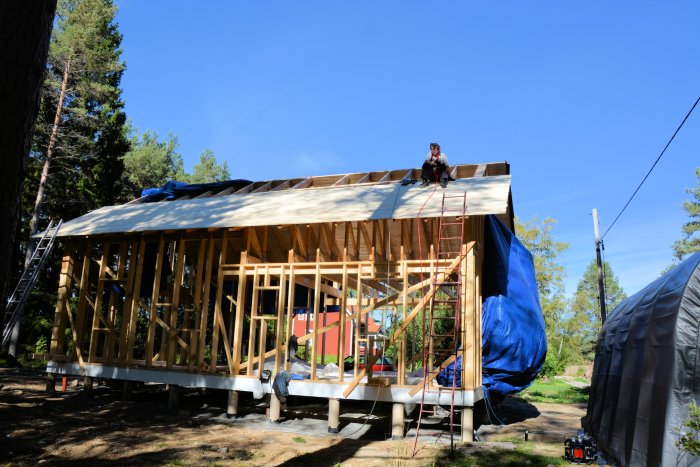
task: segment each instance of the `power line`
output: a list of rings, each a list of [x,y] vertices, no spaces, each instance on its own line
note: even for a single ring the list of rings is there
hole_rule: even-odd
[[[673,140],[693,111],[696,106],[700,100],[699,96],[693,105],[670,139],[658,157],[641,182],[610,226],[606,231],[601,238],[601,242],[604,237],[605,237],[628,206],[634,197],[641,187],[653,170]]]

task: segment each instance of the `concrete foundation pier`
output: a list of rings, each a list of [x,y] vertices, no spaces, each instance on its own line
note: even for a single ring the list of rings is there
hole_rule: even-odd
[[[340,403],[339,399],[329,399],[328,422],[328,432],[336,435],[339,431],[340,419]]]
[[[93,391],[93,387],[94,381],[92,377],[86,376],[85,375],[83,382],[83,387],[86,394],[91,395]]]
[[[399,440],[404,438],[404,403],[394,403],[392,407],[392,432],[391,430],[393,440]]]
[[[279,400],[273,392],[270,395],[269,419],[270,422],[276,422],[280,419],[281,409],[281,404]]]
[[[171,410],[175,410],[179,407],[180,391],[180,386],[171,384],[167,386],[169,395],[168,400],[168,408]]]
[[[474,412],[473,407],[466,407],[466,406],[462,408],[461,420],[462,430],[462,442],[469,443],[474,442]]]
[[[230,418],[235,418],[238,414],[238,392],[233,390],[229,390],[228,395],[227,416]]]

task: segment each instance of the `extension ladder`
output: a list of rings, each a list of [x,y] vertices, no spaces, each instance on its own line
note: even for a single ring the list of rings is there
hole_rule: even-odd
[[[1,349],[5,349],[10,342],[14,326],[23,315],[23,311],[31,291],[39,277],[46,260],[49,255],[54,243],[56,237],[63,221],[59,219],[55,224],[52,219],[47,228],[40,239],[20,279],[7,304],[3,321],[3,328]]]
[[[420,407],[413,449],[413,456],[417,453],[418,438],[424,415],[433,415],[434,409],[426,407],[426,393],[432,391],[442,391],[449,390],[451,395],[449,415],[450,437],[450,449],[454,452],[455,423],[454,414],[455,393],[457,388],[457,355],[460,345],[462,278],[461,268],[458,268],[448,276],[439,281],[440,273],[446,272],[448,262],[460,255],[463,243],[466,208],[466,192],[459,195],[443,194],[439,227],[435,266],[433,272],[434,281],[433,285],[437,292],[430,304],[428,326],[424,333],[423,352],[423,362],[424,374]],[[443,369],[447,368],[451,363],[453,365],[452,384],[446,387],[438,385],[433,381]]]

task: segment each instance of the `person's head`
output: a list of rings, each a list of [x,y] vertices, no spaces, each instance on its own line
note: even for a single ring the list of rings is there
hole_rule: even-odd
[[[437,143],[431,143],[430,146],[431,155],[436,156],[440,154],[440,145]]]

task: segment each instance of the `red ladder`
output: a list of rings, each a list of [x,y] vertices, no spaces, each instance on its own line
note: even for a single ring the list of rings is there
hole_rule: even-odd
[[[423,335],[423,362],[424,374],[420,407],[413,449],[413,457],[417,453],[418,440],[424,415],[434,413],[433,408],[426,408],[426,393],[448,389],[451,393],[449,417],[451,454],[454,452],[455,422],[454,417],[454,409],[457,375],[457,352],[461,343],[459,339],[461,326],[460,318],[462,306],[462,273],[460,267],[450,274],[437,281],[447,270],[449,261],[460,255],[464,241],[466,206],[466,192],[459,195],[450,195],[443,193],[438,236],[433,274],[433,287],[437,290],[434,297],[431,301],[428,326]],[[452,386],[442,387],[432,381],[444,369],[453,363]]]

